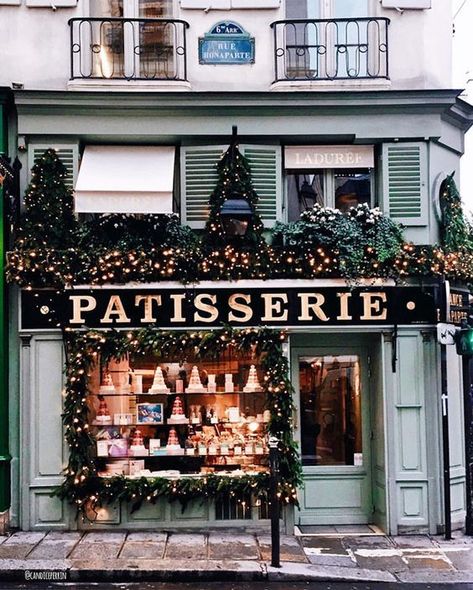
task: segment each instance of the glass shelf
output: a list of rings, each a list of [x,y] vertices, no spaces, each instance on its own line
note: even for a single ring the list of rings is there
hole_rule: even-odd
[[[147,397],[158,396],[183,396],[184,398],[188,396],[227,395],[245,395],[264,394],[264,391],[250,391],[236,390],[232,392],[228,391],[204,392],[197,392],[179,393],[175,392],[165,393],[148,393],[144,392],[138,393],[90,393],[87,395],[94,397],[122,397],[143,396]]]
[[[209,424],[201,422],[197,423],[186,422],[181,423],[169,422],[158,423],[148,422],[144,423],[142,422],[138,423],[136,422],[124,424],[115,423],[97,424],[92,423],[90,426],[98,428],[110,427],[117,428],[115,427],[138,426],[144,427],[147,426],[186,426],[197,427],[206,426],[210,427],[215,426],[226,426],[234,428],[248,426],[249,422],[237,422],[220,421],[216,422],[213,422]],[[260,425],[264,426],[268,424],[267,422],[256,422]]]
[[[151,459],[174,458],[183,457],[197,459],[207,459],[217,457],[223,457],[235,460],[243,459],[246,457],[268,457],[270,452],[256,453],[244,453],[238,455],[226,454],[190,454],[183,452],[176,451],[174,452],[164,453],[156,455],[143,454],[115,456],[100,456],[96,455],[94,459],[103,460],[112,460],[135,459]]]

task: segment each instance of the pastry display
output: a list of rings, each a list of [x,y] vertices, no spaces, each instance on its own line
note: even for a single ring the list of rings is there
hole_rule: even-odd
[[[224,388],[225,392],[229,393],[234,391],[233,375],[231,373],[229,374],[225,374],[225,384]]]
[[[155,359],[134,366],[125,361],[111,365],[112,369],[96,375],[96,392],[90,397],[97,400],[90,407],[92,413],[91,432],[95,439],[95,458],[100,476],[153,477],[200,477],[206,473],[213,473],[233,475],[268,471],[267,426],[272,414],[265,404],[264,390],[259,381],[257,365],[225,360],[205,361],[198,365],[186,360],[176,362],[160,358],[158,367]],[[148,394],[168,396],[149,403],[147,398]]]
[[[181,451],[181,445],[180,445],[176,430],[172,427],[169,432],[166,448],[167,452],[170,452]]]
[[[151,388],[148,391],[149,394],[168,394],[172,391],[166,386],[164,379],[163,373],[161,367],[158,366],[155,371],[154,378]]]
[[[131,444],[129,448],[130,455],[134,456],[141,455],[147,455],[148,452],[144,445],[141,431],[139,429],[135,429],[131,440]]]
[[[116,390],[110,373],[106,372],[104,375],[102,382],[100,386],[99,393],[101,395],[108,395],[115,394]]]
[[[189,420],[185,415],[181,398],[177,395],[173,403],[171,415],[168,420],[168,424],[188,424]]]
[[[262,391],[262,387],[259,383],[256,369],[255,365],[251,365],[250,367],[247,384],[244,386],[243,391],[246,392],[258,392]]]
[[[199,371],[198,367],[194,365],[192,368],[191,374],[188,387],[186,389],[186,393],[206,393],[207,389],[202,385],[200,378]]]
[[[99,407],[97,411],[96,417],[93,424],[99,425],[108,424],[112,424],[112,419],[106,402],[103,398],[99,402]]]

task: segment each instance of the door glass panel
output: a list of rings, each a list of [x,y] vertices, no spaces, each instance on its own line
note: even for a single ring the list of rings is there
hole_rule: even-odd
[[[301,412],[301,452],[303,465],[363,465],[362,445],[361,387],[360,359],[357,355],[299,356],[299,365]]]
[[[171,22],[146,22],[140,24],[139,33],[139,51],[134,50],[139,56],[139,65],[140,77],[148,79],[170,79],[175,76],[174,53],[174,47],[178,45],[176,26]],[[172,17],[172,0],[139,0],[139,17],[154,19]]]
[[[121,78],[124,74],[124,26],[122,22],[102,20],[90,22],[90,30],[91,44],[92,76],[100,78]],[[90,3],[90,16],[104,19],[111,18],[120,18],[124,16],[123,8],[123,0],[96,0]]]

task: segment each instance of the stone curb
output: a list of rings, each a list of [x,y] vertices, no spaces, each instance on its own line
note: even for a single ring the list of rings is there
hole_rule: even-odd
[[[25,582],[25,570],[32,572],[48,571],[67,572],[67,582],[105,582],[160,581],[166,582],[219,581],[245,581],[294,582],[298,581],[351,582],[400,582],[407,581],[406,576],[395,576],[386,571],[332,566],[321,566],[290,562],[284,562],[281,568],[274,568],[265,562],[246,561],[190,560],[176,564],[175,560],[122,559],[88,562],[77,560],[0,560],[0,570],[2,581]],[[447,582],[473,582],[473,573],[462,572],[463,576],[452,576],[453,572],[449,572],[450,576],[439,577],[438,581]],[[433,581],[431,572],[422,571],[412,575],[411,582]]]

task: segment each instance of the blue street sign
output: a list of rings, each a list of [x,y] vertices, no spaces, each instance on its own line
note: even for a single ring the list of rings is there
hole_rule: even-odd
[[[199,38],[199,63],[204,64],[222,65],[254,63],[255,44],[254,40],[241,26],[234,22],[230,21],[223,21],[214,25],[209,32],[205,34],[203,38]]]

